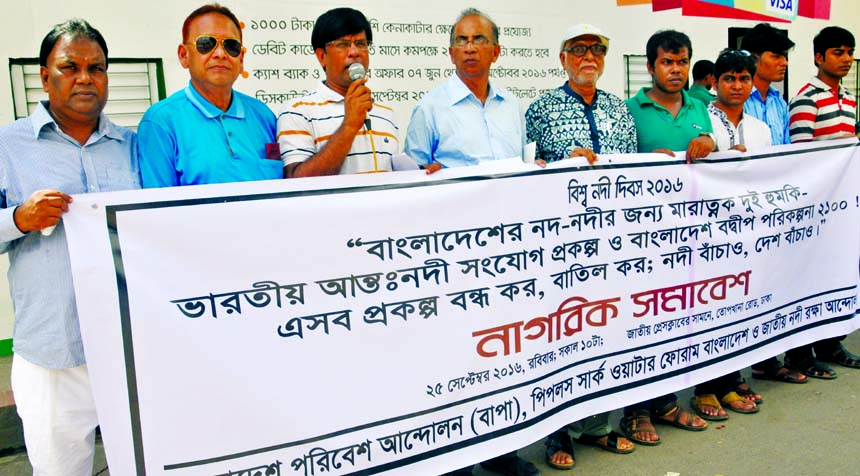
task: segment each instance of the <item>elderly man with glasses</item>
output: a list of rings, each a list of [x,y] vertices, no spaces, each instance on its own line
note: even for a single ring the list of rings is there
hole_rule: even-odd
[[[490,67],[499,57],[501,50],[498,39],[498,27],[482,13],[474,8],[463,11],[451,30],[449,54],[456,71],[446,83],[429,92],[414,109],[407,134],[405,153],[430,172],[446,167],[474,165],[484,161],[522,156],[524,141],[524,130],[519,102],[511,93],[490,83]]]
[[[584,157],[591,163],[597,160],[597,154],[637,153],[637,136],[634,121],[624,101],[618,97],[597,88],[597,83],[603,72],[605,56],[609,45],[609,37],[598,28],[588,24],[575,24],[566,29],[561,37],[559,59],[568,76],[568,81],[559,87],[544,94],[529,106],[525,116],[527,140],[536,143],[537,157],[547,162],[552,162],[578,156]],[[634,452],[634,444],[611,429],[608,412],[588,417],[569,426],[575,440],[581,444],[594,446],[612,452],[623,454]],[[562,429],[547,437],[546,463],[553,468],[564,470],[573,468],[575,460],[571,439],[566,429]]]
[[[178,57],[182,66],[189,70],[190,81],[187,87],[152,106],[145,114],[138,128],[141,177],[143,187],[159,187],[272,179],[282,178],[282,167],[275,138],[275,117],[272,111],[261,101],[233,90],[232,86],[243,70],[244,52],[240,22],[230,10],[218,4],[209,4],[195,10],[186,19],[182,28],[182,42],[178,47]]]
[[[297,99],[285,107],[278,117],[278,138],[283,165],[284,178],[391,171],[392,158],[399,152],[399,131],[391,108],[375,102],[367,83],[366,73],[369,66],[369,50],[372,43],[372,29],[364,14],[355,9],[343,7],[327,11],[316,20],[310,39],[316,55],[326,77],[311,94]]]

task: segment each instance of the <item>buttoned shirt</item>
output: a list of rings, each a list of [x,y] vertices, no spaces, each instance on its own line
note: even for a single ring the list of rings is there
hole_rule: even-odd
[[[283,178],[283,166],[278,153],[275,138],[276,124],[274,113],[259,100],[234,90],[228,111],[223,111],[207,100],[189,84],[186,88],[151,106],[144,115],[138,129],[142,185],[147,188],[274,179]]]
[[[322,150],[343,122],[345,114],[345,98],[321,82],[313,93],[295,100],[285,107],[279,116],[277,123],[280,151],[284,166],[305,161]],[[367,124],[357,133],[340,169],[340,174],[382,172],[391,170],[391,160],[399,151],[399,129],[395,122],[393,110],[387,106],[374,102],[373,107],[367,115],[371,129],[367,130]]]
[[[674,117],[670,111],[647,96],[647,92],[651,89],[643,87],[635,96],[627,100],[627,105],[635,121],[637,133],[639,152],[651,152],[656,149],[664,148],[674,151],[686,151],[690,141],[703,134],[713,132],[710,117],[704,104],[700,101],[692,99],[687,95],[686,91],[681,91],[683,103],[678,113]]]
[[[792,142],[800,142],[816,140],[830,140],[855,134],[856,114],[856,99],[841,83],[837,88],[833,88],[817,77],[813,77],[798,93],[791,101],[789,108],[789,124],[790,138]]]
[[[14,211],[37,190],[55,189],[68,194],[122,190],[140,188],[135,136],[133,131],[114,125],[102,114],[98,127],[83,146],[60,129],[47,110],[47,103],[40,103],[31,115],[0,129],[0,252],[8,252],[10,264],[8,275],[14,310],[13,351],[31,363],[48,368],[69,368],[83,365],[85,361],[75,301],[67,242],[62,220],[48,237],[37,232],[21,233],[14,221]]]
[[[772,141],[773,145],[787,144],[790,143],[789,129],[789,117],[788,104],[782,97],[780,92],[770,86],[766,94],[766,99],[763,99],[758,89],[754,87],[751,94],[744,105],[744,113],[753,116],[767,124],[770,129]]]
[[[422,166],[436,161],[447,167],[474,165],[484,161],[521,157],[525,138],[523,120],[518,101],[510,92],[490,84],[488,96],[484,104],[475,96],[455,73],[445,83],[426,94],[413,111],[405,142],[405,153]]]
[[[588,148],[596,153],[637,153],[637,139],[634,121],[624,101],[614,95],[597,89],[591,104],[587,104],[581,96],[571,89],[567,82],[560,87],[547,92],[530,105],[525,115],[527,141],[536,143],[537,157],[548,162],[569,158],[572,151],[578,147]]]
[[[710,115],[718,150],[722,151],[727,150],[737,145],[744,145],[749,152],[771,146],[770,130],[766,124],[756,118],[749,115],[743,114],[737,126],[730,121],[724,111],[716,107],[714,103],[709,103],[708,110]]]

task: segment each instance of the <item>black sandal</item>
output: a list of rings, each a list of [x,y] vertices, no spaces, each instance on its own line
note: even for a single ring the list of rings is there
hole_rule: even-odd
[[[814,357],[807,357],[796,363],[791,361],[786,356],[785,361],[785,367],[791,369],[795,370],[809,377],[830,380],[837,378],[837,372],[829,367],[823,364]]]
[[[548,436],[545,442],[546,448],[546,464],[553,468],[560,470],[569,470],[573,468],[575,464],[575,456],[570,436],[565,432],[556,432]],[[551,458],[559,452],[570,455],[573,462],[568,465],[554,463]]]
[[[582,434],[581,437],[574,439],[575,442],[583,445],[594,446],[609,452],[620,454],[628,454],[635,451],[635,446],[628,449],[622,449],[618,448],[618,439],[624,436],[612,430],[609,434],[599,436],[593,435]],[[606,442],[601,442],[602,438],[607,438]]]
[[[819,361],[833,363],[850,368],[860,368],[860,357],[850,352],[840,343],[834,350],[825,354],[821,354],[816,351],[816,356]]]

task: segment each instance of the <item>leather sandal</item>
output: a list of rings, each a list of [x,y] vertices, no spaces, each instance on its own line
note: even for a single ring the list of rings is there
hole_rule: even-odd
[[[837,378],[837,372],[824,364],[814,357],[807,357],[798,362],[794,362],[786,358],[785,363],[786,368],[795,370],[809,377],[827,380],[832,380]]]
[[[545,442],[546,450],[546,464],[554,469],[563,470],[571,470],[575,465],[575,456],[570,437],[565,431],[554,433],[547,437]],[[569,464],[559,464],[552,461],[552,457],[559,453],[570,455],[572,462]]]
[[[656,446],[662,443],[654,426],[652,425],[650,417],[650,412],[646,410],[636,410],[631,413],[626,415],[621,419],[620,428],[623,434],[631,441],[637,444],[648,446]],[[638,432],[653,434],[658,436],[658,440],[654,441],[650,441],[637,438],[633,435]]]
[[[719,400],[724,405],[726,409],[739,413],[746,414],[757,413],[760,409],[756,405],[753,409],[748,409],[738,408],[731,405],[734,402],[740,401],[749,403],[753,401],[744,398],[739,395],[734,391],[728,393]]]
[[[662,409],[656,412],[657,417],[653,421],[654,424],[663,424],[690,431],[703,431],[707,429],[708,425],[706,422],[704,426],[695,426],[691,423],[686,424],[681,422],[682,415],[687,415],[687,421],[690,422],[695,418],[695,414],[686,411],[679,406],[677,402],[673,402]]]
[[[718,415],[710,415],[703,411],[702,407],[711,407],[718,410],[716,411],[723,410],[719,401],[714,394],[706,394],[692,397],[690,401],[691,407],[698,416],[706,420],[715,421],[723,421],[729,418],[728,414]]]
[[[816,356],[819,361],[831,363],[835,363],[839,365],[851,368],[860,368],[860,357],[850,352],[840,343],[835,347],[833,351],[825,354],[819,353],[816,350]]]
[[[734,379],[731,387],[733,391],[742,397],[754,402],[757,405],[763,403],[763,398],[758,394],[748,385],[743,377],[738,377]]]
[[[762,370],[752,369],[751,375],[754,379],[763,380],[769,380],[787,383],[804,384],[810,380],[803,373],[779,364],[777,364]]]
[[[593,435],[582,434],[581,437],[574,439],[576,443],[589,446],[594,446],[609,452],[620,454],[628,454],[635,451],[635,446],[628,449],[620,449],[618,446],[618,439],[625,436],[612,430],[609,434],[599,436]],[[606,438],[605,442],[600,441],[604,438]]]

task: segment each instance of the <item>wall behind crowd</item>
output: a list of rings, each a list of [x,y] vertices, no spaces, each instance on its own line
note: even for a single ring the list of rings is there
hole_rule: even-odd
[[[372,22],[374,45],[370,59],[371,83],[377,100],[395,108],[403,136],[413,107],[425,92],[440,84],[454,71],[447,54],[448,30],[461,10],[471,5],[488,13],[501,28],[502,56],[494,66],[493,81],[512,90],[526,108],[542,91],[559,86],[567,79],[557,60],[561,32],[571,23],[586,22],[602,28],[612,39],[599,87],[625,98],[626,81],[624,55],[644,55],[647,38],[656,30],[672,28],[686,32],[693,41],[694,59],[713,59],[727,44],[729,27],[751,27],[757,22],[682,16],[680,10],[653,13],[650,5],[618,7],[613,0],[594,1],[574,0],[559,11],[558,2],[538,1],[477,0],[469,4],[450,0],[438,0],[416,7],[414,2],[387,0],[349,1],[349,6],[362,10]],[[162,58],[167,94],[186,86],[188,77],[175,58],[182,22],[188,13],[205,2],[184,0],[114,1],[109,4],[93,0],[76,0],[61,3],[45,0],[6,3],[0,25],[0,63],[8,68],[10,58],[37,58],[40,41],[52,25],[71,17],[85,18],[105,35],[112,58]],[[289,101],[315,87],[322,73],[310,47],[310,30],[316,17],[327,9],[345,4],[321,0],[309,1],[226,0],[222,3],[232,9],[244,23],[244,40],[247,50],[245,61],[247,76],[238,79],[235,88],[261,99],[277,113]],[[815,71],[812,59],[812,39],[816,32],[830,24],[840,25],[860,35],[860,4],[852,0],[832,0],[830,21],[801,18],[790,24],[779,24],[798,45],[790,55],[789,96],[796,92]],[[11,338],[13,318],[7,283],[4,278],[0,282],[0,343]],[[14,121],[10,76],[3,72],[0,79],[0,126]],[[0,268],[9,266],[4,256]]]

